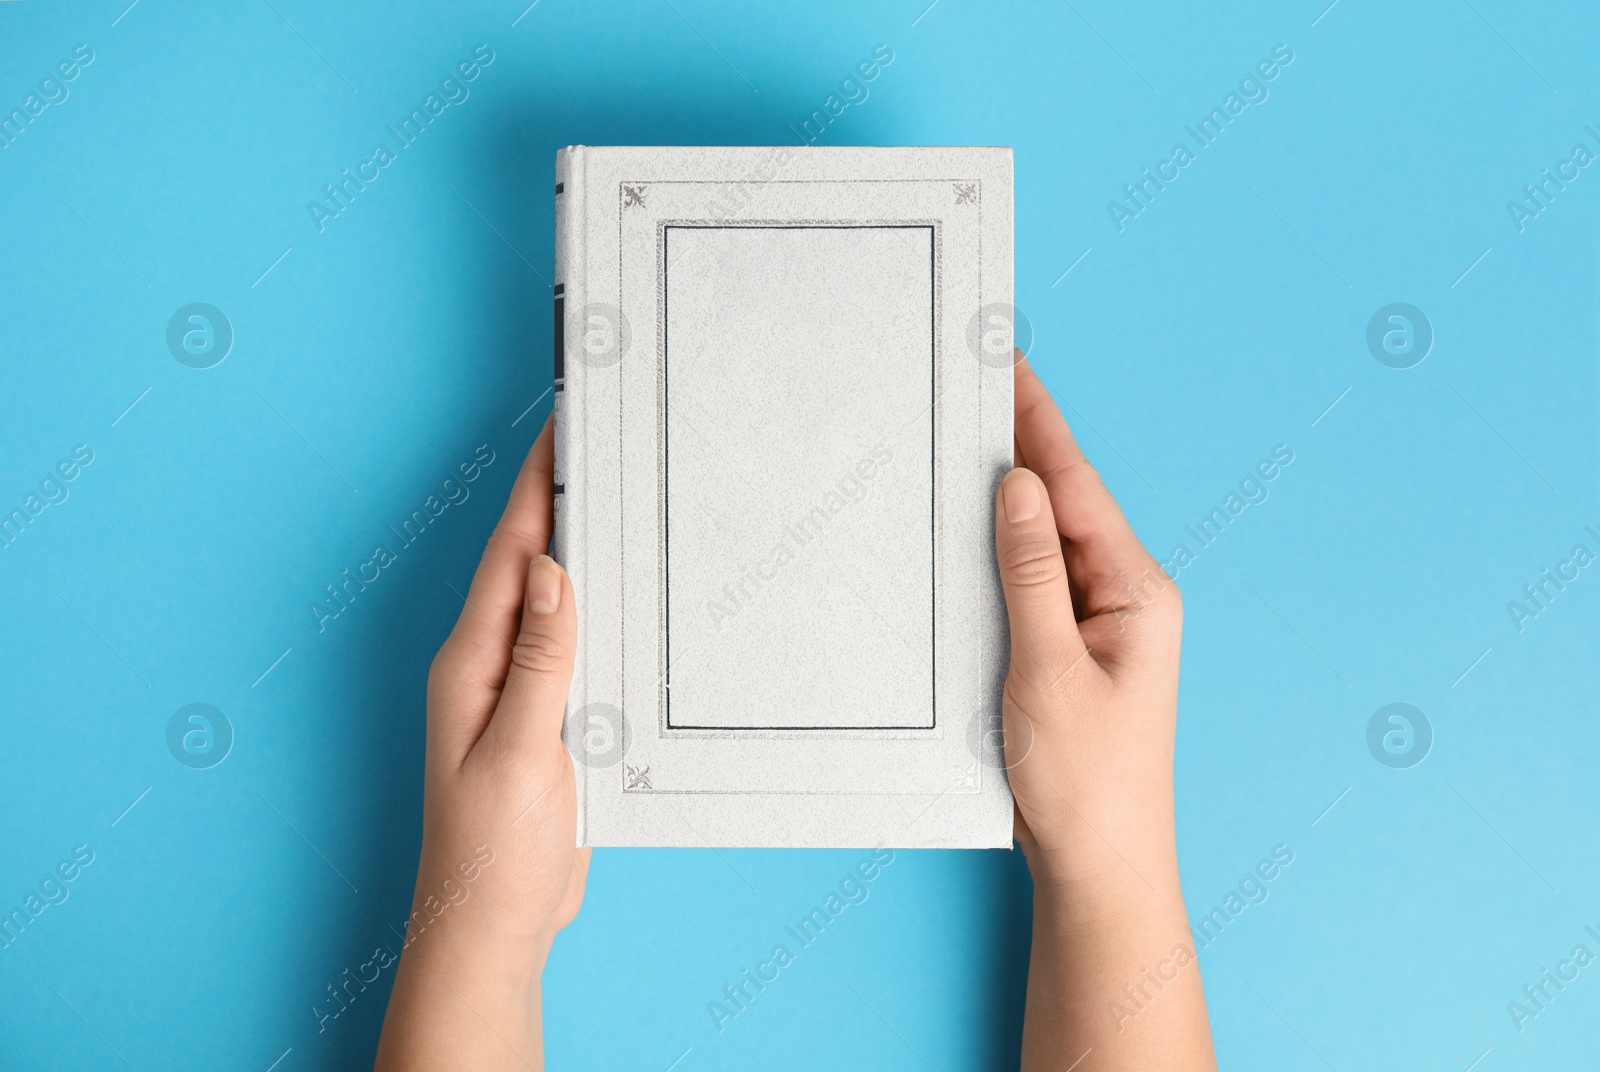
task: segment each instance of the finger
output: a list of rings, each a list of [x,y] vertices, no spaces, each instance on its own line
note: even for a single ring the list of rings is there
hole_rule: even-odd
[[[1015,434],[1018,452],[1047,487],[1057,529],[1068,542],[1065,551],[1066,566],[1081,597],[1085,617],[1119,610],[1129,599],[1129,594],[1157,567],[1129,525],[1117,503],[1081,450],[1050,394],[1028,364],[1020,359],[1015,372]]]
[[[1013,469],[1001,482],[996,501],[996,553],[1010,627],[1010,671],[1013,681],[1040,695],[1048,694],[1071,671],[1085,660],[1086,649],[1073,615],[1067,574],[1060,538],[1053,519],[1049,494],[1039,477],[1027,469]]]
[[[547,750],[559,750],[561,725],[572,674],[576,643],[576,617],[573,590],[566,572],[547,555],[538,555],[528,566],[521,619],[500,699],[480,744],[512,756],[532,758]],[[564,751],[560,760],[568,761]]]
[[[435,661],[436,686],[447,690],[448,702],[437,706],[458,722],[459,735],[468,743],[477,739],[492,712],[505,679],[520,617],[529,562],[548,549],[552,524],[553,438],[551,422],[548,417],[514,484],[505,510],[490,539],[470,586],[459,619]]]
[[[507,655],[519,620],[529,561],[549,549],[553,518],[553,427],[548,417],[514,484],[505,509],[490,538],[467,595],[470,606],[465,608],[452,634],[472,646],[485,645]]]

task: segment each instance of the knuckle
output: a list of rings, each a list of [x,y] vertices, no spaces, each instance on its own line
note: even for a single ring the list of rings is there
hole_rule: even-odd
[[[488,542],[489,547],[507,548],[518,556],[524,556],[529,559],[547,552],[549,541],[537,528],[531,529],[516,519],[503,518],[491,533]]]
[[[1058,580],[1065,571],[1059,546],[1052,541],[1038,536],[1027,536],[1003,549],[999,557],[999,566],[1003,578],[1014,587],[1033,587],[1049,584]]]
[[[554,675],[563,672],[572,659],[572,650],[562,640],[548,633],[534,631],[524,628],[519,634],[512,650],[511,660],[514,666],[541,676]]]
[[[459,676],[459,664],[453,649],[453,642],[448,639],[435,655],[429,666],[426,684],[426,689],[429,696],[435,695],[447,684]]]
[[[1181,622],[1183,615],[1183,597],[1175,582],[1168,585],[1161,595],[1161,602],[1168,615]]]
[[[1153,573],[1148,572],[1155,580],[1145,590],[1148,594],[1146,605],[1157,620],[1171,620],[1182,621],[1182,596],[1177,584],[1156,566]]]
[[[1122,596],[1114,612],[1119,625],[1135,620],[1159,622],[1170,620],[1181,621],[1182,611],[1182,599],[1177,585],[1152,559],[1137,571],[1126,570],[1121,573],[1117,583],[1122,587]]]
[[[485,663],[492,663],[493,659],[487,659],[477,642],[453,632],[443,643],[429,665],[426,686],[430,697],[491,675],[485,672]]]
[[[1086,457],[1080,454],[1076,457],[1053,465],[1040,474],[1047,486],[1054,486],[1066,482],[1076,483],[1080,482],[1092,486],[1104,484],[1097,467]]]

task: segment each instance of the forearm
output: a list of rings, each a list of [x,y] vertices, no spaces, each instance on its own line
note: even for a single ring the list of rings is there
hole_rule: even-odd
[[[1215,1068],[1201,976],[1187,924],[1174,851],[1163,849],[1126,859],[1101,843],[1095,860],[1081,861],[1067,874],[1036,867],[1033,933],[1021,1067],[1029,1072],[1063,1072],[1082,1059],[1078,1072],[1156,1069],[1199,1072]]]
[[[546,554],[553,518],[553,424],[548,418],[511,491],[510,500],[472,580],[461,617],[429,669],[423,837],[412,911],[376,1058],[378,1072],[471,1072],[544,1068],[540,977],[555,934],[572,921],[582,901],[590,853],[576,848],[576,799],[572,760],[560,737],[576,646],[576,599],[569,576]]]
[[[425,934],[403,955],[384,1026],[375,1067],[376,1072],[434,1072],[441,1070],[516,1070],[543,1070],[542,1028],[541,957],[534,963],[490,949],[479,949],[444,941],[430,944]]]

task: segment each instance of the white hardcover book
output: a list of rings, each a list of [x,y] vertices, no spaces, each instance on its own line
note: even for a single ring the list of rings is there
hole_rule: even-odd
[[[1004,608],[994,559],[993,504],[997,484],[1012,464],[1012,163],[1008,148],[573,147],[556,157],[555,324],[556,552],[575,583],[580,642],[563,734],[576,768],[580,846],[1009,847],[1014,812],[999,745],[999,707],[1007,656]]]

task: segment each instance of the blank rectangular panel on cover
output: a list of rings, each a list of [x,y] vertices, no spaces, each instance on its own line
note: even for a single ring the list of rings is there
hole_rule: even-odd
[[[936,414],[934,228],[931,224],[668,226],[664,227],[664,443],[668,509],[665,540],[668,728],[746,729],[930,728],[934,724],[935,514],[933,439]],[[921,554],[908,555],[909,534],[921,532]]]

